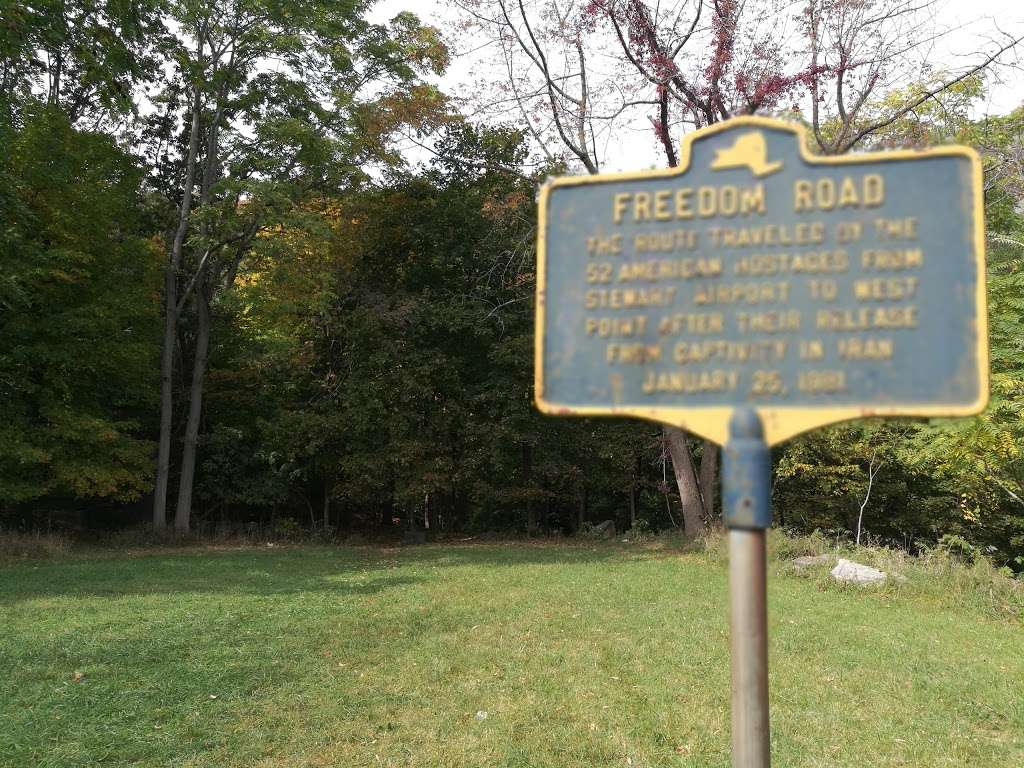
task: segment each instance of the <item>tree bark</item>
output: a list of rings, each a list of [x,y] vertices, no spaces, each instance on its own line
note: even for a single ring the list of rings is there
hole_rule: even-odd
[[[530,494],[532,494],[532,446],[527,443],[521,443],[521,465],[524,484]],[[531,536],[535,535],[537,531],[537,522],[535,505],[532,498],[528,495],[526,506],[526,524],[527,534]]]
[[[708,521],[715,522],[715,488],[719,450],[717,445],[707,440],[703,440],[703,452],[699,469],[699,483],[701,496],[703,503],[704,518]]]
[[[588,492],[586,486],[582,486],[579,493],[578,502],[577,524],[576,528],[577,532],[581,530],[586,522],[588,501]]]
[[[664,431],[673,465],[673,469],[681,499],[684,533],[688,538],[697,537],[705,532],[705,519],[713,520],[713,491],[718,449],[708,441],[704,441],[704,454],[701,462],[699,483],[696,474],[685,431],[674,427],[665,426]],[[661,109],[661,128],[663,137],[668,135],[669,108],[666,90],[662,92]],[[663,139],[663,147],[669,167],[677,167],[678,159],[670,140]],[[710,493],[704,492],[707,487],[712,488]],[[709,451],[709,446],[713,447],[714,451]]]
[[[176,285],[176,270],[169,262],[165,270],[164,293],[167,306],[162,344],[161,365],[160,425],[153,508],[153,524],[156,529],[166,528],[166,504],[168,487],[173,407],[173,369],[174,347],[177,330],[177,315],[175,307],[177,302]]]
[[[196,445],[202,406],[202,401],[211,325],[210,305],[216,290],[212,269],[207,267],[204,256],[197,266],[193,279],[195,304],[197,312],[197,328],[196,351],[189,402],[189,414],[182,458],[182,466],[174,528],[182,533],[189,530],[192,501],[192,493],[195,469]],[[222,85],[216,100],[216,110],[209,124],[200,182],[199,210],[204,210],[209,204],[219,168],[219,128],[224,109],[226,85]],[[200,233],[204,242],[209,234],[209,225],[204,221],[200,227]],[[194,173],[194,157],[189,172]],[[198,111],[200,104],[197,96],[195,106]],[[244,247],[239,245],[239,260]],[[187,301],[188,295],[182,295],[181,301]],[[234,62],[234,50],[229,61]],[[215,58],[214,74],[218,68]],[[194,116],[193,127],[198,126]],[[311,522],[313,517],[311,505]]]
[[[325,532],[330,528],[330,510],[332,483],[329,477],[324,479],[323,503],[322,516],[322,524]]]
[[[302,493],[302,497],[307,505],[308,513],[309,511],[311,526],[311,530],[315,530],[316,524],[316,520],[315,511],[311,501],[308,496],[304,493]]]
[[[166,509],[170,461],[173,406],[173,368],[178,316],[177,277],[182,261],[183,247],[188,228],[195,174],[195,164],[199,143],[201,101],[199,87],[194,85],[192,117],[179,217],[164,276],[165,319],[161,361],[160,427],[156,473],[154,489],[153,524],[156,529],[166,528]]]
[[[631,529],[635,529],[638,520],[641,495],[641,479],[643,472],[642,454],[634,453],[634,470],[630,492],[630,503]]]
[[[432,533],[436,533],[436,518],[434,506],[431,504],[430,493],[424,495],[424,527]]]
[[[689,538],[701,536],[705,530],[703,515],[703,505],[701,501],[699,487],[687,441],[687,433],[679,428],[665,426],[664,431],[673,465],[673,469],[681,499],[684,533]]]
[[[189,400],[189,414],[185,432],[180,481],[174,527],[180,533],[187,533],[190,528],[193,483],[195,470],[197,440],[200,423],[205,375],[207,363],[210,334],[210,306],[208,292],[205,286],[199,285],[195,292],[195,302],[197,313],[197,323],[196,346]]]
[[[348,531],[351,527],[351,514],[350,507],[343,497],[340,500],[339,509],[339,513],[337,517],[338,521],[338,527],[340,531]]]

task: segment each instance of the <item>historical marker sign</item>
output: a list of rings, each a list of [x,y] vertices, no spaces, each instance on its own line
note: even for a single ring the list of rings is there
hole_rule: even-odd
[[[723,455],[723,520],[730,530],[730,572],[733,765],[739,768],[769,768],[765,531],[771,524],[769,445],[818,426],[863,415],[964,415],[981,411],[988,397],[981,164],[976,154],[965,146],[836,157],[811,157],[800,128],[781,121],[745,116],[697,132],[684,139],[681,168],[666,171],[555,179],[541,191],[538,241],[536,397],[540,410],[555,414],[636,416],[680,426],[726,446]]]
[[[536,388],[539,409],[552,414],[636,416],[676,425],[723,444],[730,414],[742,406],[757,410],[769,445],[820,425],[865,415],[964,415],[981,411],[988,398],[981,168],[977,154],[964,146],[831,157],[810,156],[798,125],[745,116],[693,133],[684,140],[681,166],[673,170],[554,179],[541,192],[538,246]]]

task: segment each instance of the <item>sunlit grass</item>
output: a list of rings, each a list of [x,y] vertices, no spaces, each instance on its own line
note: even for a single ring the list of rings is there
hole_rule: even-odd
[[[612,547],[557,547],[511,545],[380,549],[286,548],[76,558],[60,562],[27,562],[0,569],[0,766],[728,766],[729,681],[725,567],[720,556]],[[1019,624],[967,606],[952,607],[909,590],[828,589],[818,578],[795,578],[781,564],[774,564],[770,590],[774,762],[782,766],[1024,766],[1024,631]]]

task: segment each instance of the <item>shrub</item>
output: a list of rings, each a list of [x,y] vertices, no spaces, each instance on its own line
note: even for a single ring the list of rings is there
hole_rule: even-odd
[[[815,529],[810,535],[801,536],[793,535],[783,529],[770,529],[767,544],[769,558],[775,560],[789,560],[804,556],[815,556],[823,554],[834,549],[832,542],[819,529]]]
[[[649,540],[653,535],[650,524],[646,519],[639,519],[634,526],[625,532],[626,539],[633,542],[641,542]]]
[[[62,536],[54,534],[46,534],[38,532],[28,533],[0,530],[0,562],[28,559],[47,559],[59,557],[66,555],[70,549],[69,541]]]
[[[293,518],[283,518],[276,521],[274,528],[274,538],[285,541],[298,541],[307,537],[307,533],[299,523]]]
[[[117,549],[160,547],[191,546],[200,545],[203,539],[195,534],[181,534],[170,528],[159,530],[147,524],[122,529],[105,537],[99,542],[101,547],[111,547]]]
[[[965,564],[973,564],[981,553],[978,548],[973,545],[964,538],[958,535],[952,534],[945,534],[940,539],[937,546],[937,549],[943,550],[952,557]]]

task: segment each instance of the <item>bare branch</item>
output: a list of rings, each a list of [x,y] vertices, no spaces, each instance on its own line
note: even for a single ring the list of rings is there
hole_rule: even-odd
[[[843,150],[848,150],[864,137],[893,123],[939,93],[947,90],[988,67],[1003,54],[1020,44],[1024,36],[1013,39],[988,56],[982,61],[951,80],[944,81],[897,110],[887,117],[868,125],[859,131],[843,146]]]

